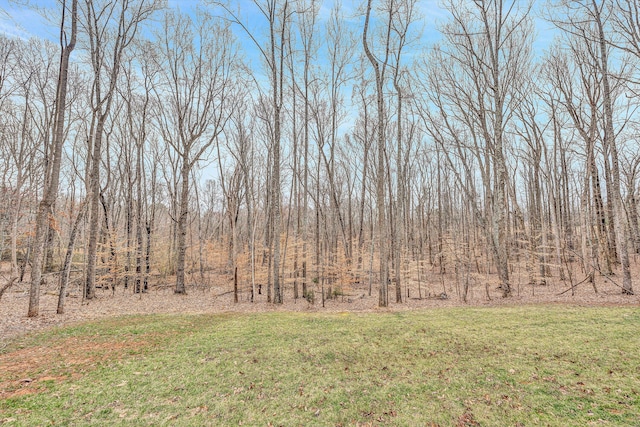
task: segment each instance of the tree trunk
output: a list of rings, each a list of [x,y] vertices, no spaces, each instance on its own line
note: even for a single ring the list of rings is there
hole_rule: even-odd
[[[370,50],[368,45],[367,36],[372,6],[372,0],[368,0],[367,5],[363,34],[363,45],[365,53],[375,72],[375,77],[377,100],[377,167],[376,194],[378,234],[377,238],[379,255],[379,306],[384,307],[388,306],[388,281],[389,277],[388,266],[388,250],[387,248],[388,240],[385,199],[385,149],[384,126],[384,105],[383,78],[378,61]]]
[[[607,42],[600,13],[599,7],[595,0],[592,0],[594,15],[598,31],[602,75],[604,114],[605,122],[605,135],[606,149],[610,150],[611,154],[611,163],[613,178],[614,225],[616,237],[617,251],[620,257],[622,268],[623,281],[622,290],[623,294],[633,295],[633,290],[630,269],[630,264],[628,250],[628,238],[627,231],[624,225],[625,210],[621,194],[621,188],[618,151],[615,139],[615,133],[613,123],[613,104],[609,80],[608,65]]]
[[[72,261],[75,242],[80,224],[84,216],[84,212],[87,200],[85,200],[79,208],[78,213],[73,225],[70,235],[60,280],[60,289],[57,307],[57,314],[64,314],[64,308]]]
[[[104,121],[106,117],[98,113],[99,115],[93,135],[93,153],[91,159],[91,169],[88,195],[89,203],[89,240],[87,252],[87,262],[85,290],[85,298],[90,300],[95,297],[97,258],[98,242],[100,226],[100,213],[99,209],[100,203],[100,168],[102,149],[102,140],[104,132]]]
[[[36,229],[34,245],[34,253],[31,274],[31,281],[29,297],[28,317],[36,317],[39,313],[39,300],[43,255],[45,239],[49,226],[49,216],[57,195],[61,165],[62,151],[64,140],[64,126],[66,103],[69,61],[70,55],[75,46],[77,25],[77,6],[78,0],[72,0],[72,27],[69,42],[65,47],[62,43],[64,31],[64,13],[61,25],[61,43],[62,47],[60,65],[60,69],[57,87],[54,129],[52,145],[52,159],[47,164],[52,166],[45,173],[45,188],[42,199],[39,205],[36,220]],[[63,2],[63,13],[66,12],[66,2]]]
[[[187,233],[188,204],[189,190],[189,159],[185,157],[182,158],[183,165],[181,171],[181,184],[179,216],[177,227],[177,243],[176,266],[176,281],[175,294],[186,294],[185,279],[185,266],[187,243],[186,237]]]

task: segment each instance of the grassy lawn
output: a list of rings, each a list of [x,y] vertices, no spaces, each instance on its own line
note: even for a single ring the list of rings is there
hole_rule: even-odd
[[[640,310],[632,308],[527,307],[467,308],[398,313],[291,314],[287,313],[128,317],[53,330],[14,342],[0,354],[0,424],[12,425],[285,425],[527,426],[534,425],[573,426],[601,425],[640,426]]]

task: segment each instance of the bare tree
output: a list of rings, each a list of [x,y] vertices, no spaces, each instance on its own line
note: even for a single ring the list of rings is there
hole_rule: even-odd
[[[308,283],[307,279],[308,267],[308,242],[310,234],[307,225],[308,224],[309,200],[310,193],[309,186],[309,172],[310,156],[309,151],[310,129],[310,96],[309,91],[312,77],[311,73],[312,59],[317,51],[318,40],[314,36],[319,10],[319,6],[316,0],[310,0],[310,5],[302,5],[302,10],[299,15],[300,19],[300,28],[303,58],[302,83],[302,94],[304,105],[302,117],[303,138],[302,157],[303,162],[302,169],[302,190],[303,196],[301,217],[298,221],[298,229],[303,228],[302,267],[302,293],[303,297],[307,298],[309,294],[307,289]]]
[[[285,78],[285,57],[288,44],[287,39],[293,15],[296,11],[289,0],[253,0],[253,4],[257,9],[260,15],[265,21],[267,28],[267,40],[263,45],[245,21],[229,7],[219,2],[212,2],[223,8],[227,13],[230,20],[239,26],[250,38],[260,53],[261,58],[264,62],[268,79],[268,104],[263,103],[263,107],[268,108],[267,115],[269,119],[267,126],[270,143],[269,182],[268,189],[269,210],[268,221],[269,235],[270,266],[272,270],[274,296],[273,303],[282,303],[283,294],[281,283],[281,253],[280,242],[282,227],[281,193],[282,189],[281,176],[281,151],[283,127],[282,123],[283,117]]]
[[[19,46],[18,41],[9,38],[3,35],[0,35],[0,109],[2,109],[5,100],[11,96],[16,87],[14,84],[14,74],[17,70],[18,62],[17,58]]]
[[[339,294],[341,285],[338,279],[339,274],[348,274],[352,267],[351,238],[348,228],[349,218],[345,215],[342,197],[344,185],[339,175],[339,147],[343,144],[339,139],[339,129],[346,117],[344,90],[353,73],[350,62],[356,46],[356,40],[343,25],[342,11],[337,3],[332,10],[326,29],[326,55],[329,65],[327,70],[316,70],[313,74],[313,83],[308,86],[305,95],[311,116],[313,138],[317,143],[316,184],[316,205],[322,200],[322,216],[324,227],[320,223],[320,217],[316,217],[316,268],[319,268],[320,228],[326,230],[322,240],[326,240],[324,250],[326,256],[323,263],[325,270],[323,274],[317,273],[318,280],[328,284],[328,295],[332,289]],[[342,255],[338,253],[341,245]],[[323,203],[326,197],[328,204]]]
[[[617,251],[621,259],[623,280],[622,291],[625,294],[633,295],[628,248],[629,237],[624,218],[626,214],[621,189],[621,183],[618,148],[614,126],[612,85],[610,81],[609,65],[608,39],[605,33],[605,17],[607,13],[604,9],[604,3],[598,4],[595,0],[591,0],[591,7],[590,14],[593,18],[597,30],[596,34],[599,46],[599,55],[602,78],[604,113],[604,139],[606,148],[610,153],[613,178],[613,189],[612,187],[614,210],[614,222],[616,237]]]
[[[520,95],[516,89],[525,75],[531,58],[532,26],[529,16],[530,6],[523,6],[517,1],[505,2],[498,0],[467,3],[450,1],[447,6],[453,20],[443,27],[444,41],[429,59],[431,63],[428,80],[424,87],[432,107],[426,127],[432,136],[443,148],[451,168],[457,168],[450,156],[455,152],[464,166],[462,173],[455,171],[456,179],[471,203],[475,204],[474,213],[484,231],[496,265],[503,297],[511,296],[509,273],[508,199],[510,183],[506,158],[506,127],[511,123]],[[478,204],[476,190],[467,186],[473,180],[472,168],[479,168],[484,190],[482,203]],[[453,144],[455,151],[447,152],[446,144]],[[430,107],[425,104],[423,111]]]
[[[368,0],[366,10],[363,31],[363,47],[367,58],[374,70],[377,106],[377,122],[376,133],[377,163],[376,194],[378,234],[379,268],[379,306],[384,307],[388,306],[389,254],[387,247],[389,235],[389,229],[386,218],[386,192],[385,185],[387,169],[386,164],[386,152],[385,131],[386,113],[385,109],[384,88],[387,69],[390,59],[391,50],[390,46],[391,40],[390,35],[394,10],[392,6],[387,10],[388,16],[386,22],[386,32],[382,40],[382,59],[378,59],[370,47],[368,36],[371,21],[372,5],[372,0]]]
[[[405,145],[410,142],[410,138],[405,138],[405,132],[408,136],[411,133],[402,128],[405,119],[403,109],[405,99],[411,96],[407,90],[407,85],[403,85],[402,79],[407,73],[407,68],[402,62],[402,55],[404,50],[412,41],[409,27],[418,19],[415,0],[404,0],[397,2],[392,31],[395,36],[393,54],[394,63],[393,72],[393,85],[396,95],[396,185],[395,228],[395,232],[393,237],[395,269],[395,289],[396,302],[402,302],[402,268],[403,252],[406,245],[406,223],[407,199],[410,194],[406,190],[406,185],[408,154],[409,150],[405,151]]]
[[[548,104],[554,106],[552,118],[557,121],[560,107],[568,115],[574,130],[577,132],[584,144],[585,165],[581,198],[581,218],[582,224],[581,243],[583,267],[588,277],[593,278],[598,265],[598,253],[602,259],[601,271],[610,272],[612,267],[612,261],[608,250],[606,222],[601,186],[601,180],[596,161],[596,145],[599,134],[599,107],[601,103],[599,85],[599,77],[595,74],[590,49],[580,44],[580,40],[572,39],[572,58],[558,49],[551,49],[544,66],[546,76],[556,93],[552,95],[556,100],[548,96],[544,98]],[[561,137],[561,129],[555,129],[556,137]],[[591,222],[595,222],[595,227],[591,227]],[[594,235],[591,239],[592,228]],[[593,242],[588,248],[589,241]]]
[[[619,44],[632,53],[635,49],[633,36],[638,31],[633,27],[634,19],[634,6],[629,2],[617,2],[618,9],[611,10],[612,4],[590,0],[585,2],[575,1],[564,1],[559,4],[562,15],[558,18],[550,18],[565,34],[568,39],[574,46],[580,44],[583,48],[583,55],[589,62],[585,64],[592,75],[591,90],[598,94],[600,103],[594,106],[594,111],[601,133],[597,137],[601,139],[604,156],[605,178],[607,182],[607,190],[609,213],[609,222],[614,232],[609,234],[610,257],[614,260],[618,255],[622,268],[622,293],[633,294],[628,248],[629,234],[625,219],[626,215],[621,187],[620,159],[614,121],[615,93],[611,46],[614,39],[609,36],[611,23],[610,16],[614,16],[613,21],[615,27],[624,40]],[[596,168],[592,166],[590,171],[594,172]]]
[[[19,235],[19,223],[24,214],[22,207],[26,184],[35,162],[38,137],[46,138],[48,132],[38,135],[38,127],[35,122],[42,119],[40,128],[50,129],[50,115],[46,113],[40,117],[36,117],[39,111],[47,110],[52,100],[52,86],[57,54],[49,44],[35,42],[21,49],[21,55],[4,58],[12,63],[19,63],[19,67],[15,65],[12,81],[15,87],[9,90],[14,93],[9,102],[4,102],[7,111],[3,111],[2,134],[2,158],[6,160],[2,181],[11,191],[10,203],[13,208],[9,212],[10,231],[11,277],[18,277],[17,243]],[[6,89],[6,74],[3,78]],[[0,109],[3,104],[0,100]]]
[[[88,39],[93,83],[91,94],[93,115],[89,141],[90,147],[90,178],[88,191],[90,224],[85,291],[85,298],[92,299],[95,295],[96,268],[99,231],[100,227],[101,185],[100,175],[102,160],[105,126],[109,117],[114,99],[117,94],[116,88],[118,84],[122,61],[131,44],[136,37],[140,24],[161,6],[160,0],[132,0],[100,1],[86,0],[83,9],[82,23]]]
[[[70,55],[76,45],[78,12],[78,0],[72,0],[69,10],[66,1],[62,1],[62,17],[60,29],[60,44],[61,48],[60,67],[57,86],[54,118],[53,137],[51,142],[50,159],[45,170],[44,188],[43,195],[38,207],[36,222],[33,263],[32,264],[28,316],[35,317],[39,314],[39,304],[40,284],[42,277],[42,265],[45,239],[49,228],[49,215],[57,197],[62,155],[62,150],[64,142],[64,125],[66,106],[67,87]],[[71,23],[67,18],[69,12]]]
[[[233,96],[233,72],[237,58],[229,27],[213,21],[212,17],[199,10],[194,23],[189,16],[173,12],[166,12],[162,33],[158,35],[158,82],[154,89],[160,110],[157,123],[161,135],[177,156],[180,180],[178,216],[177,220],[176,293],[185,294],[185,259],[187,247],[187,223],[189,212],[189,195],[191,172],[221,135],[232,111],[231,104]]]

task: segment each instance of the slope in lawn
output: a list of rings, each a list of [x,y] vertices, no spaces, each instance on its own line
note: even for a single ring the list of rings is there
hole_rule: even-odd
[[[53,331],[25,338],[0,356],[3,367],[44,348],[56,350],[25,366],[28,372],[0,371],[0,422],[9,425],[86,424],[181,425],[384,425],[584,425],[606,423],[610,425],[640,425],[640,335],[640,312],[630,308],[517,307],[513,308],[453,309],[385,314],[317,314],[283,313],[244,315],[130,317]],[[31,381],[20,385],[20,375]]]

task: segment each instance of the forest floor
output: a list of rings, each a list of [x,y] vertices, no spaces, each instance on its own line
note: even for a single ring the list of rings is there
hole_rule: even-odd
[[[315,300],[313,304],[302,298],[294,300],[291,283],[285,283],[284,303],[276,305],[268,303],[265,289],[256,297],[255,302],[250,302],[250,289],[242,287],[237,304],[233,302],[232,284],[229,275],[211,272],[201,284],[193,280],[185,295],[174,294],[172,278],[156,281],[146,293],[136,294],[122,286],[113,291],[109,289],[98,289],[96,298],[92,300],[83,300],[78,281],[71,287],[63,315],[56,315],[57,297],[57,281],[46,285],[41,289],[40,314],[37,318],[27,318],[28,298],[28,283],[18,283],[7,290],[0,300],[0,350],[11,340],[28,332],[85,321],[126,315],[174,313],[187,314],[209,314],[229,312],[251,313],[260,312],[391,312],[441,307],[527,305],[536,304],[556,304],[594,306],[640,306],[640,282],[634,281],[636,295],[628,296],[621,294],[619,274],[608,278],[596,276],[596,287],[587,282],[579,283],[584,278],[574,273],[573,288],[568,281],[562,282],[550,277],[545,285],[529,285],[521,272],[517,271],[512,274],[513,296],[503,299],[495,275],[470,275],[466,303],[462,296],[463,290],[462,280],[453,274],[441,275],[433,271],[424,278],[419,290],[416,282],[409,285],[409,298],[404,298],[408,290],[403,287],[403,303],[395,303],[395,287],[389,286],[389,308],[378,308],[378,288],[374,282],[370,296],[368,283],[354,284],[342,288],[342,295],[325,300],[323,307],[320,288],[314,290]],[[640,265],[635,262],[633,277],[640,278]]]

